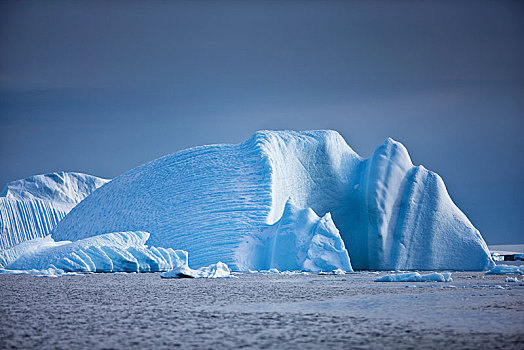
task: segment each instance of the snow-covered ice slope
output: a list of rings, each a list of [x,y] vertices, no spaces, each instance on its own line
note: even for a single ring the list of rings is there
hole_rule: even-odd
[[[87,238],[73,242],[65,241],[56,242],[49,236],[24,242],[10,249],[0,250],[0,268],[15,272],[20,271],[35,270],[39,271],[54,270],[64,272],[154,272],[170,270],[188,265],[188,255],[185,251],[152,247],[144,245],[151,234],[144,232],[138,231],[136,232],[118,232],[108,233]]]
[[[315,272],[340,270],[345,271],[352,271],[349,257],[343,241],[329,213],[320,219],[311,209],[300,209],[295,206],[290,198],[286,204],[282,217],[275,224],[262,227],[260,233],[246,236],[245,241],[241,243],[236,252],[237,267],[241,270],[253,270],[257,271],[275,269],[282,271],[311,271]]]
[[[310,208],[321,217],[329,212],[344,241],[354,269],[450,269],[481,270],[491,268],[493,264],[486,245],[478,231],[452,202],[440,177],[420,166],[414,167],[404,146],[390,138],[376,150],[370,158],[364,160],[350,148],[336,131],[261,131],[242,144],[202,146],[177,152],[138,167],[118,177],[82,201],[56,228],[54,238],[61,240],[75,240],[110,231],[143,230],[151,233],[150,244],[186,250],[191,254],[193,267],[200,267],[223,261],[235,270],[242,267],[237,251],[245,236],[255,235],[262,228],[280,219],[287,199],[291,197],[299,208]]]
[[[91,175],[71,172],[60,172],[42,175],[38,175],[8,183],[0,196],[0,249],[11,247],[24,241],[47,235],[68,212],[79,202],[108,181]]]

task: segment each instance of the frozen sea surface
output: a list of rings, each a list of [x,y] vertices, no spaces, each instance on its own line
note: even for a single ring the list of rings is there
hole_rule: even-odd
[[[273,275],[242,274],[233,279],[163,279],[157,274],[94,274],[46,278],[23,275],[0,275],[0,349],[7,349],[148,349],[197,348],[201,349],[272,348],[276,349],[403,348],[511,348],[524,348],[524,287],[517,283],[505,283],[506,276],[469,272],[453,273],[452,283],[381,283],[372,281],[385,274],[362,273],[342,275]]]

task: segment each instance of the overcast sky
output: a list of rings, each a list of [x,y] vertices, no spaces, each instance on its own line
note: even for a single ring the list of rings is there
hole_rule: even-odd
[[[4,1],[0,5],[0,185],[35,174],[57,171],[78,171],[109,178],[155,158],[192,146],[213,143],[239,143],[259,129],[337,129],[357,152],[366,157],[389,136],[405,144],[415,162],[441,174],[452,197],[490,244],[524,243],[524,137],[524,7],[521,2],[493,1],[447,1],[260,2],[88,1]]]

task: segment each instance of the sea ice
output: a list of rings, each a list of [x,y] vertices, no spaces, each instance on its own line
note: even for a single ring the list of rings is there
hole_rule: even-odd
[[[72,208],[95,190],[110,180],[103,179],[85,174],[69,172],[61,172],[42,175],[38,175],[8,183],[0,196],[0,249],[6,249],[28,240],[48,235],[57,224]]]
[[[417,272],[410,272],[412,273],[392,274],[385,275],[375,280],[375,282],[452,282],[451,273],[438,273],[438,272],[422,275]]]

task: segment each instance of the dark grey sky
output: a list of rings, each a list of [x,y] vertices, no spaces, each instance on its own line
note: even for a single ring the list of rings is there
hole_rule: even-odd
[[[405,144],[415,162],[441,174],[454,200],[476,225],[490,244],[524,242],[524,185],[523,181],[524,119],[524,8],[521,2],[495,1],[448,1],[258,2],[90,1],[9,1],[0,3],[0,184],[30,175],[61,170],[79,171],[109,178],[159,156],[200,144],[242,142],[258,129],[337,129],[354,149],[365,157],[389,135]]]

